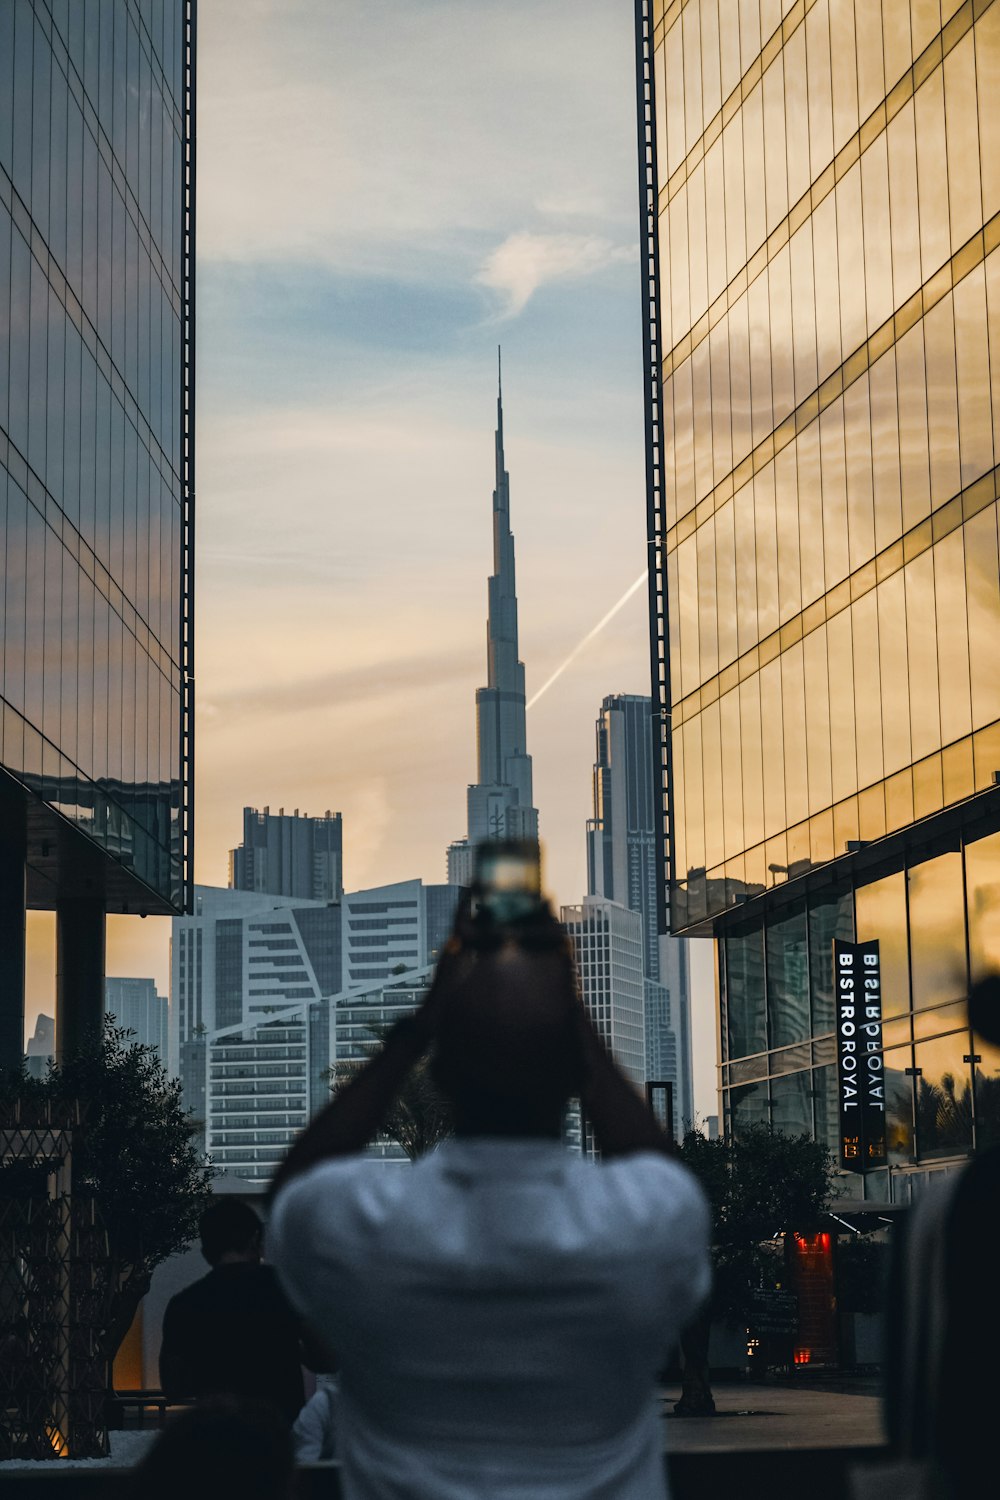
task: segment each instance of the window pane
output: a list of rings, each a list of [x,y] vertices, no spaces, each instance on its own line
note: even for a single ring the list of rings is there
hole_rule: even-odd
[[[907,531],[930,512],[930,495],[928,442],[927,389],[924,361],[923,328],[918,323],[898,341],[895,348],[896,357],[903,528]]]
[[[808,971],[806,952],[806,914],[803,906],[781,919],[768,923],[766,941],[767,975],[767,994],[770,1047],[779,1047],[807,1039],[810,1034]]]
[[[917,1069],[917,1142],[920,1159],[925,1160],[972,1148],[972,1109],[970,1065],[962,1060],[969,1050],[968,1032],[962,1031],[951,1036],[917,1045],[914,1050]]]
[[[910,1010],[907,950],[905,875],[901,872],[858,888],[855,894],[857,937],[858,942],[879,939],[883,996],[883,1014],[888,1017],[902,1014]]]
[[[964,995],[966,987],[964,899],[961,854],[956,850],[910,868],[908,874],[913,1006],[914,1010],[943,1003]]]
[[[911,707],[911,739],[914,758],[919,759],[940,747],[941,741],[937,654],[937,636],[934,588],[933,557],[931,552],[927,552],[912,561],[904,570],[906,605],[907,642]]]
[[[773,1129],[782,1133],[795,1136],[812,1133],[812,1102],[811,1097],[813,1075],[809,1070],[772,1079],[771,1084],[772,1109],[771,1120]]]
[[[761,710],[761,728],[763,752],[765,837],[769,838],[781,832],[787,825],[785,811],[785,780],[780,660],[776,659],[770,662],[759,674]]]
[[[767,1045],[765,1005],[763,936],[759,931],[725,939],[725,994],[727,1025],[727,1057],[736,1058],[764,1051]]]
[[[914,1158],[913,1097],[913,1082],[907,1071],[912,1065],[912,1048],[906,1047],[887,1049],[884,1055],[884,1068],[886,1099],[887,1153],[891,1164],[907,1163]]]
[[[955,335],[952,298],[945,298],[925,316],[924,324],[931,490],[931,505],[936,507],[958,491],[960,483]]]
[[[839,1092],[835,1066],[816,1067],[813,1072],[813,1085],[815,1116],[815,1138],[832,1151],[838,1147],[840,1125],[839,1118]]]
[[[978,978],[991,971],[1000,970],[1000,832],[966,845],[965,858],[968,910],[970,962],[973,978]]]
[[[921,86],[914,97],[917,150],[917,172],[919,188],[921,266],[923,281],[928,280],[950,255],[950,243],[947,163],[945,145],[943,73],[938,68]]]
[[[770,1114],[766,1081],[732,1088],[729,1092],[730,1130],[736,1139],[751,1126],[770,1123]]]
[[[809,911],[809,963],[812,1004],[812,1031],[815,1036],[834,1030],[834,991],[833,943],[836,938],[849,941],[853,939],[853,911],[850,891],[844,891],[838,896],[829,898],[815,906]]]
[[[906,617],[903,573],[899,572],[884,581],[876,591],[878,607],[878,641],[881,685],[882,735],[885,775],[890,776],[909,764],[911,754],[909,688],[907,665]]]
[[[815,813],[827,808],[832,802],[831,776],[830,702],[827,674],[827,636],[825,630],[816,630],[807,635],[803,642],[803,651],[806,705],[806,731],[808,784],[810,813]]]
[[[956,286],[954,296],[959,418],[961,438],[961,484],[964,488],[993,465],[994,459],[985,277],[984,269],[981,265]]]
[[[938,543],[933,550],[937,617],[940,623],[938,654],[940,693],[942,744],[948,744],[971,733],[971,708],[969,678],[969,647],[966,604],[964,534],[960,528]]]
[[[875,530],[875,550],[880,551],[898,538],[902,531],[901,490],[895,354],[892,349],[873,365],[869,373],[871,412]]]
[[[829,621],[827,629],[830,695],[830,720],[832,747],[832,785],[834,802],[839,801],[857,791],[857,773],[852,628],[851,611],[843,610]]]

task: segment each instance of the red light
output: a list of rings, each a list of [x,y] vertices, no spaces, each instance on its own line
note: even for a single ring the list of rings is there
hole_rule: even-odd
[[[810,1363],[811,1359],[811,1350],[806,1348],[796,1348],[793,1354],[793,1362],[797,1365],[804,1365]]]
[[[820,1242],[822,1249],[827,1250],[830,1245],[830,1234],[827,1232],[822,1232],[820,1236]]]

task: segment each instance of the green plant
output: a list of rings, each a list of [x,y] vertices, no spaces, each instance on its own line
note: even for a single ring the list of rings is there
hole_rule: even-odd
[[[714,1411],[708,1367],[708,1335],[713,1316],[734,1323],[745,1322],[754,1291],[773,1284],[782,1274],[774,1239],[786,1230],[809,1231],[817,1226],[831,1191],[834,1164],[826,1147],[806,1136],[791,1137],[759,1124],[745,1129],[736,1141],[710,1140],[699,1131],[689,1131],[678,1149],[680,1157],[699,1179],[709,1201],[712,1223],[713,1290],[707,1307],[682,1338],[683,1393],[677,1409],[685,1414],[708,1414]]]
[[[91,1201],[96,1212],[95,1233],[83,1237],[76,1256],[87,1261],[85,1315],[93,1367],[103,1373],[102,1386],[158,1264],[195,1238],[199,1216],[209,1200],[212,1171],[191,1143],[197,1127],[182,1105],[180,1081],[170,1078],[154,1049],[129,1041],[131,1034],[108,1017],[101,1034],[40,1081],[21,1072],[6,1075],[0,1089],[0,1113],[6,1119],[28,1119],[45,1111],[54,1116],[76,1115],[81,1122],[72,1131],[72,1201]],[[0,1198],[11,1199],[33,1191],[31,1179],[39,1170],[23,1162],[0,1169]],[[98,1452],[107,1445],[100,1431],[92,1440]]]

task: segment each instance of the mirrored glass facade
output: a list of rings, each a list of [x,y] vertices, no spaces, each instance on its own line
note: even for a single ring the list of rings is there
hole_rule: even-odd
[[[880,940],[889,1170],[867,1173],[865,1196],[905,1201],[907,1174],[1000,1140],[1000,1054],[975,1039],[967,1029],[965,997],[970,979],[1000,965],[1000,835],[995,814],[963,827],[923,828],[919,844],[874,849],[861,868],[831,870],[828,881],[800,881],[794,899],[750,905],[718,925],[721,1009],[723,1106],[728,1128],[735,1133],[756,1121],[796,1134],[805,1131],[838,1150],[839,1126],[835,1056],[833,939]]]
[[[673,929],[720,936],[726,1100],[732,1121],[764,1118],[825,1133],[835,1114],[829,962],[833,936],[877,936],[908,978],[893,991],[901,1022],[963,995],[967,962],[964,885],[971,821],[981,833],[1000,764],[1000,577],[997,510],[1000,431],[1000,3],[979,0],[637,0],[641,170],[647,214],[647,398],[655,680],[659,682],[670,815],[664,826]],[[968,1077],[970,1044],[919,1038],[901,1038],[902,1079]],[[873,931],[864,915],[876,850],[907,884],[904,927],[889,887]],[[940,1150],[962,1152],[971,1143],[971,1118],[939,1132]],[[945,865],[924,858],[932,830],[958,830]],[[931,1150],[917,1110],[917,1154]]]
[[[29,899],[38,906],[67,894],[71,860],[62,856],[67,821],[111,859],[99,863],[110,909],[180,910],[186,896],[190,834],[193,229],[193,5],[180,0],[6,0],[0,7],[0,518],[4,539],[0,594],[2,637],[0,764],[54,815],[51,844],[29,840]]]

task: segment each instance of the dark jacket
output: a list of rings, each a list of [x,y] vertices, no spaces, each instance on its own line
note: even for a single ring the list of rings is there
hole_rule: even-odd
[[[169,1401],[225,1393],[268,1401],[291,1424],[304,1402],[298,1321],[283,1295],[272,1267],[258,1264],[233,1264],[214,1267],[206,1276],[174,1296],[168,1304],[164,1317],[159,1364],[162,1388]]]

